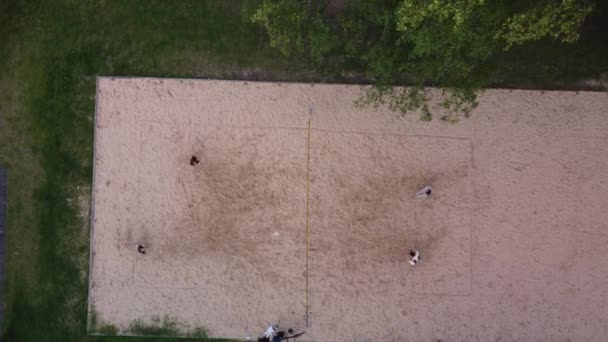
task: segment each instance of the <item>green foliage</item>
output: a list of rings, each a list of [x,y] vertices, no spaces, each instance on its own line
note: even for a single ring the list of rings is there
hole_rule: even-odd
[[[458,120],[458,117],[453,114],[458,113],[462,113],[465,117],[469,116],[472,110],[478,106],[477,95],[477,90],[467,87],[460,88],[450,88],[444,89],[444,98],[440,105],[449,112],[441,117],[442,120],[447,121],[454,122]]]
[[[270,40],[270,46],[278,49],[286,56],[297,54],[305,54],[320,62],[333,47],[333,35],[321,14],[324,8],[315,5],[315,1],[302,1],[264,0],[255,7],[250,2],[247,6],[250,11],[254,8],[250,18],[251,22],[260,24],[267,30]]]
[[[547,36],[562,42],[569,43],[574,43],[579,37],[578,29],[592,10],[592,6],[578,0],[563,0],[559,1],[547,2],[544,6],[535,6],[522,13],[518,13],[506,19],[501,29],[496,33],[495,37],[506,41],[505,49],[509,49],[514,45],[520,45],[524,43],[541,39]]]
[[[360,107],[366,106],[370,106],[377,108],[382,105],[387,106],[390,110],[397,111],[404,113],[413,110],[419,109],[421,113],[420,119],[424,121],[430,121],[432,116],[428,106],[428,90],[423,87],[419,86],[404,88],[400,88],[388,86],[374,86],[365,90],[364,94],[357,100],[355,104]]]
[[[306,6],[301,2],[295,2],[267,1],[263,2],[256,12],[252,15],[251,20],[254,23],[260,23],[267,29],[270,39],[270,46],[277,48],[285,55],[289,55],[295,52],[302,52],[304,48],[304,38],[305,34],[302,22],[307,21],[308,17]]]
[[[460,28],[471,16],[474,10],[484,4],[485,0],[447,0],[443,1],[435,0],[431,1],[419,0],[403,0],[397,7],[397,30],[402,32],[411,31],[415,31],[426,21],[431,18],[441,22],[450,22],[455,30]]]
[[[469,115],[476,104],[477,90],[491,83],[494,71],[488,61],[507,50],[514,44],[520,45],[547,37],[565,43],[577,41],[579,28],[592,8],[578,0],[547,0],[538,2],[518,1],[507,2],[487,0],[384,0],[349,1],[333,24],[328,15],[319,11],[312,11],[304,2],[272,0],[263,2],[252,17],[253,22],[263,24],[271,39],[271,46],[278,47],[285,54],[295,51],[303,52],[317,39],[324,42],[321,49],[314,49],[312,55],[316,61],[333,60],[339,69],[353,65],[362,68],[375,83],[376,88],[367,92],[360,103],[383,104],[400,111],[421,110],[423,120],[432,118],[427,104],[428,96],[420,90],[427,84],[444,88],[446,97],[442,104],[445,109]],[[389,86],[401,83],[414,85],[406,91],[391,90]],[[319,23],[319,29],[311,29],[308,24],[314,21]]]
[[[493,17],[488,9],[481,7],[484,1],[474,1],[469,4],[466,12],[458,10],[456,1],[450,6],[442,7],[433,2],[404,1],[397,4],[396,11],[385,7],[385,2],[365,2],[353,3],[344,12],[341,18],[342,27],[346,27],[355,44],[346,44],[349,55],[355,55],[359,53],[369,72],[375,76],[376,89],[368,90],[360,103],[387,105],[390,109],[404,112],[418,110],[421,114],[421,119],[426,121],[432,118],[428,102],[429,96],[423,85],[432,84],[446,87],[447,98],[444,107],[450,110],[455,110],[468,115],[475,105],[474,100],[475,89],[483,85],[475,71],[476,66],[489,56],[496,45],[492,33],[483,28],[493,24]],[[405,81],[414,85],[406,90],[394,90],[389,86],[399,80],[399,75],[405,75]],[[369,37],[370,44],[366,44],[365,37]],[[357,25],[360,22],[372,23],[365,25]],[[360,50],[355,52],[354,46],[358,46]],[[469,105],[463,103],[471,99]],[[364,31],[355,31],[364,27]]]
[[[348,43],[348,38],[352,36],[358,44],[350,46],[349,55],[352,59],[357,60],[365,66],[371,76],[379,85],[384,86],[392,83],[397,73],[400,61],[407,57],[400,49],[395,49],[397,36],[394,29],[395,19],[394,12],[386,8],[379,2],[355,2],[339,17],[347,36],[342,40]]]

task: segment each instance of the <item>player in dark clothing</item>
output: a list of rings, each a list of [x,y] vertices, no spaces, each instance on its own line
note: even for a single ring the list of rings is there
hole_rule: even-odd
[[[190,165],[193,166],[194,166],[200,163],[200,161],[197,157],[193,155],[190,160]]]

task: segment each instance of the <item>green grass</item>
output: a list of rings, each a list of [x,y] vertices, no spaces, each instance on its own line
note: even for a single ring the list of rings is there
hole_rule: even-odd
[[[184,326],[178,321],[176,319],[165,316],[162,320],[157,316],[152,316],[152,322],[148,323],[139,320],[131,323],[128,329],[128,334],[146,336],[184,336],[196,338],[208,338],[208,332],[206,328],[202,327],[197,327],[193,329]]]
[[[157,317],[153,319],[153,323],[145,323],[139,320],[134,322],[130,324],[129,328],[129,332],[135,335],[148,336],[177,336],[181,334],[181,330],[177,322],[166,318],[162,321]]]
[[[240,3],[233,1],[121,1],[0,1],[1,36],[3,43],[0,54],[0,163],[8,167],[10,184],[8,229],[6,317],[2,333],[5,341],[112,341],[125,339],[86,337],[88,241],[88,222],[80,217],[76,200],[80,189],[88,189],[91,181],[92,145],[95,79],[97,75],[206,77],[223,78],[249,74],[272,78],[307,77],[298,61],[280,61],[276,52],[265,47],[264,36],[254,28],[242,24],[239,14]]]
[[[118,335],[119,331],[118,327],[103,321],[99,318],[97,313],[94,308],[91,308],[89,312],[88,321],[88,333],[92,335],[110,335],[108,336]]]
[[[110,336],[121,335],[153,337],[171,337],[192,338],[204,340],[208,340],[209,338],[207,329],[203,327],[199,327],[191,328],[174,318],[166,316],[162,319],[158,316],[152,316],[150,323],[142,320],[137,320],[130,323],[126,330],[122,331],[117,327],[104,321],[100,320],[94,309],[89,312],[88,331],[90,335],[101,336]],[[122,339],[127,337],[104,337],[104,339]]]
[[[95,77],[101,75],[175,77],[239,78],[252,80],[325,81],[339,82],[347,80],[339,68],[321,73],[302,60],[286,59],[268,47],[263,31],[242,22],[240,15],[241,1],[163,0],[108,0],[104,1],[32,0],[0,0],[0,163],[9,169],[9,201],[5,314],[2,341],[178,341],[174,339],[87,336],[87,297],[89,225],[76,200],[79,195],[88,195],[91,181],[92,147]],[[566,48],[554,45],[517,50],[496,60],[496,85],[514,87],[572,88],[580,78],[596,76],[608,70],[606,35],[606,21],[598,20],[578,46]],[[157,327],[141,324],[133,327],[141,333],[154,334]],[[99,322],[98,332],[113,333],[117,328]],[[171,329],[161,322],[160,329]],[[350,79],[363,80],[359,75]]]

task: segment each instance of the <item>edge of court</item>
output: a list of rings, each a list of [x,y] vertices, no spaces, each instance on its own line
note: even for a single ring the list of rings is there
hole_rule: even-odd
[[[96,155],[97,138],[96,129],[98,118],[99,83],[100,77],[96,76],[95,97],[95,107],[93,119],[93,146],[92,169],[90,208],[90,216],[89,223],[90,223],[89,250],[88,285],[87,290],[87,311],[86,315],[87,325],[87,335],[92,334],[89,330],[89,315],[92,308],[91,305],[91,290],[93,285],[92,280],[92,270],[94,253],[93,249],[95,209],[95,185],[96,163],[95,161]]]

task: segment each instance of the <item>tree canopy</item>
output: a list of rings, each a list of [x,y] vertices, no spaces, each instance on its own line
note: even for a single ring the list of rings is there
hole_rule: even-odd
[[[430,120],[432,116],[428,108],[428,94],[425,86],[433,85],[444,89],[446,95],[442,104],[451,112],[468,114],[476,105],[477,90],[489,84],[491,71],[487,64],[488,59],[521,45],[529,44],[542,39],[551,39],[565,44],[575,42],[579,36],[579,29],[593,7],[591,2],[583,0],[542,0],[538,1],[518,0],[507,1],[497,0],[347,0],[336,16],[327,11],[328,2],[321,0],[259,0],[249,2],[248,20],[263,26],[268,33],[271,45],[287,56],[296,54],[322,65],[356,66],[375,82],[375,86],[362,98],[361,103],[377,105],[383,103],[403,112],[414,109],[421,109],[424,119]],[[408,89],[394,88],[394,84],[409,84]]]

